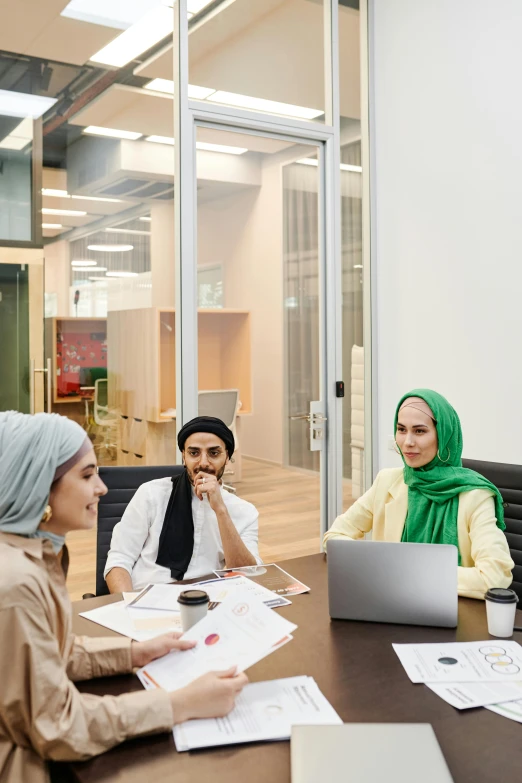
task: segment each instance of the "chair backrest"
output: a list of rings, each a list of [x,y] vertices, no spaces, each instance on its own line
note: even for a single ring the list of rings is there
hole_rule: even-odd
[[[100,466],[99,475],[108,488],[108,492],[100,498],[98,513],[96,564],[96,596],[108,595],[108,589],[103,574],[111,541],[113,528],[120,520],[128,504],[141,484],[156,479],[173,476],[182,472],[184,468],[178,465],[169,466],[110,467]]]
[[[474,470],[487,478],[498,488],[504,501],[504,507],[506,529],[505,533],[513,560],[515,564],[513,571],[513,582],[511,586],[517,593],[522,602],[522,466],[518,465],[463,459],[463,466]]]
[[[236,389],[229,389],[225,390],[207,390],[198,392],[198,415],[203,416],[213,416],[221,419],[229,428],[233,429],[239,405],[239,391]]]

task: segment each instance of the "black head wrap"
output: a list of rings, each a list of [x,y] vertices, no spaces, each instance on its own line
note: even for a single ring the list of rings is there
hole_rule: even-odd
[[[183,451],[186,440],[193,434],[202,432],[213,434],[220,438],[225,444],[229,459],[231,458],[235,450],[234,436],[231,430],[227,427],[223,421],[218,418],[206,416],[198,416],[190,421],[181,428],[178,434],[178,444],[180,451]]]
[[[172,477],[172,489],[166,511],[158,547],[157,564],[169,568],[173,579],[182,580],[192,558],[194,543],[194,528],[192,514],[192,487],[186,469],[181,473]],[[183,426],[178,435],[178,446],[182,452],[186,441],[192,434],[204,432],[214,434],[224,442],[229,458],[233,455],[235,446],[233,433],[219,418],[201,416],[193,419]]]

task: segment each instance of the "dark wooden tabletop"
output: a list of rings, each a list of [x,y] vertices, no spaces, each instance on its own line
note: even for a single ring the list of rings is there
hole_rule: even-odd
[[[312,675],[324,694],[345,722],[426,722],[432,724],[456,783],[486,783],[519,780],[522,768],[522,725],[483,709],[457,711],[424,686],[411,684],[392,647],[392,643],[411,643],[489,640],[484,602],[460,598],[458,628],[453,630],[332,620],[328,616],[326,560],[322,554],[283,562],[279,565],[311,587],[311,593],[292,597],[292,605],[276,610],[298,625],[293,641],[248,671],[251,682],[297,675]],[[288,783],[290,779],[289,742],[263,743],[179,753],[175,749],[172,734],[130,741],[90,761],[70,765],[69,769],[81,783],[112,781],[163,783],[227,783],[231,780],[252,783]],[[99,694],[115,694],[142,688],[136,676],[129,675],[81,683],[81,691]],[[117,597],[89,599],[74,604],[76,633],[91,635],[108,635],[103,628],[77,616],[79,612],[119,598]],[[519,610],[516,623],[522,626],[522,614]],[[522,634],[516,633],[514,638],[522,643]]]

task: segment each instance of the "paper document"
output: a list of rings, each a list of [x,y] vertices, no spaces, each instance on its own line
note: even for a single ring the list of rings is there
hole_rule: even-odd
[[[258,596],[269,606],[273,608],[290,604],[290,601],[271,592],[262,586],[245,577],[240,575],[225,581],[218,578],[188,585],[170,584],[164,584],[148,585],[129,606],[135,607],[168,611],[179,611],[178,597],[181,592],[192,589],[201,589],[208,593],[211,602],[221,602],[236,590],[247,590]]]
[[[200,676],[210,671],[226,670],[236,665],[238,672],[242,672],[280,647],[291,639],[291,633],[297,626],[266,607],[258,597],[248,592],[236,591],[216,608],[185,633],[182,638],[197,641],[197,646],[187,651],[174,651],[138,670],[137,674],[145,688],[160,687],[170,691],[185,686]]]
[[[457,709],[464,709],[473,708],[515,700],[522,699],[522,682],[516,681],[507,683],[502,682],[488,683],[449,683],[445,684],[431,683],[425,683],[433,692]]]
[[[127,608],[124,601],[114,603],[108,604],[79,614],[81,616],[120,634],[137,641],[147,641],[161,634],[173,631],[181,631],[180,613],[169,613]]]
[[[275,564],[265,564],[257,566],[250,566],[219,570],[213,571],[219,578],[230,578],[236,575],[242,575],[247,577],[253,581],[280,596],[290,596],[309,592],[310,588],[308,587]]]
[[[480,642],[428,644],[392,644],[412,683],[453,682],[457,683],[472,682],[510,682],[522,679],[522,648],[518,643],[511,641],[493,642],[489,640]]]
[[[488,705],[486,708],[502,716],[518,722],[522,724],[522,700],[518,700],[494,705]]]
[[[342,724],[342,720],[322,694],[313,678],[304,676],[250,684],[246,686],[237,698],[234,710],[226,718],[191,720],[174,727],[173,734],[177,750],[182,751],[198,748],[259,741],[278,740],[286,740],[290,738],[292,726],[303,724]]]

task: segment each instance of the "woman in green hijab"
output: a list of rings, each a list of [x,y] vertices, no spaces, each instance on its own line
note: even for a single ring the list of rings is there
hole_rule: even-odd
[[[459,549],[458,589],[460,595],[482,599],[490,587],[507,587],[511,584],[513,563],[504,533],[505,529],[502,498],[496,487],[478,473],[462,467],[462,432],[458,414],[442,395],[427,389],[415,389],[402,397],[397,406],[394,425],[397,449],[404,464],[403,468],[386,469],[379,472],[371,488],[337,519],[324,536],[324,543],[333,538],[361,539],[371,530],[373,540],[384,541],[453,544]]]

